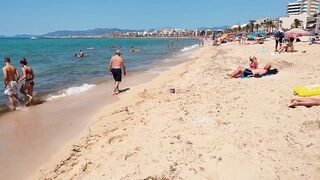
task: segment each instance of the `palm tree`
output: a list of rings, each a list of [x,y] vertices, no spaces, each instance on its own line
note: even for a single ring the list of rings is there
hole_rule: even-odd
[[[251,20],[249,24],[250,28],[250,32],[253,32],[254,28],[254,22],[256,21]]]
[[[266,23],[267,27],[267,31],[270,32],[270,31],[273,26],[273,21],[272,20],[268,20]]]
[[[301,21],[297,19],[294,19],[294,24],[293,24],[295,28],[297,28],[301,26]]]
[[[246,33],[249,33],[251,28],[249,24],[247,24],[244,28]]]
[[[242,29],[240,24],[239,26],[238,24],[238,29],[237,27],[238,33],[240,33]]]
[[[256,23],[255,28],[257,32],[261,26],[259,25],[261,24],[257,24]]]

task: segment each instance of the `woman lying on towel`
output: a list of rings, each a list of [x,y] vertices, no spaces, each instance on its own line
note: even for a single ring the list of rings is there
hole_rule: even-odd
[[[292,99],[289,105],[289,107],[293,108],[297,106],[304,106],[309,107],[316,106],[320,106],[320,99],[318,98],[301,98],[297,99]]]
[[[267,64],[263,67],[265,68],[261,68],[251,69],[245,68],[241,66],[235,71],[231,74],[228,75],[230,79],[231,78],[248,77],[260,77],[264,75],[268,74],[271,68],[271,64]]]

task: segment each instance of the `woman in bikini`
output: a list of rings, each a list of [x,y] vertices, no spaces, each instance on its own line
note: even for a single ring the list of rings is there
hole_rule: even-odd
[[[23,94],[29,98],[29,101],[28,99],[27,104],[28,104],[32,101],[33,97],[34,78],[35,77],[32,68],[29,66],[27,66],[27,61],[24,57],[20,62],[20,63],[22,67],[22,71],[23,75],[18,81],[19,82],[24,81],[24,84],[21,86],[20,91]]]
[[[249,67],[250,68],[244,68],[243,66],[239,66],[232,74],[228,74],[229,78],[237,78],[243,75],[245,71],[247,74],[250,71],[254,70],[258,68],[258,63],[257,58],[253,56],[254,57],[249,57],[250,62]]]

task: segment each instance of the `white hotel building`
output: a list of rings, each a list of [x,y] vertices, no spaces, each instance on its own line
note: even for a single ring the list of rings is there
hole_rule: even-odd
[[[310,16],[311,15],[318,13],[319,11],[320,0],[298,0],[297,2],[293,3],[289,3],[287,6],[287,16],[294,15],[306,14]]]

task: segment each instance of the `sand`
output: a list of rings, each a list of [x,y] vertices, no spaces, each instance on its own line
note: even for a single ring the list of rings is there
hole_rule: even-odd
[[[306,108],[302,107],[292,109],[287,107],[288,102],[293,96],[293,86],[319,83],[320,57],[319,45],[310,46],[305,43],[296,44],[296,48],[300,52],[293,53],[273,54],[273,42],[267,42],[263,45],[241,46],[236,43],[229,43],[219,47],[213,47],[208,44],[194,53],[192,58],[189,62],[173,67],[148,83],[134,87],[129,91],[119,96],[120,100],[101,109],[92,120],[88,129],[81,138],[74,141],[72,145],[61,151],[33,175],[30,179],[247,179],[320,179],[320,114],[319,107]],[[248,57],[253,55],[257,57],[261,67],[266,63],[270,63],[279,70],[279,74],[262,78],[240,79],[225,79],[226,74],[241,65],[245,66],[249,64]],[[176,93],[170,93],[169,88],[175,88]],[[308,52],[302,54],[303,49]]]
[[[64,147],[70,147],[73,141],[78,139],[86,134],[88,128],[92,118],[99,110],[102,107],[118,100],[118,97],[112,95],[113,80],[106,80],[99,81],[96,86],[85,92],[78,94],[61,98],[57,100],[46,102],[42,104],[27,107],[8,113],[0,114],[0,179],[12,180],[19,179],[24,179],[30,175],[43,164],[54,159],[57,152],[64,152]],[[124,90],[130,91],[130,87],[149,81],[155,77],[159,71],[164,71],[169,66],[173,66],[182,62],[186,62],[192,51],[182,53],[178,53],[160,60],[155,63],[151,64],[154,68],[148,68],[137,71],[133,71],[129,68],[128,74],[120,87]]]

